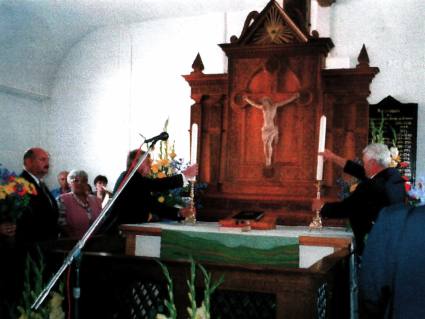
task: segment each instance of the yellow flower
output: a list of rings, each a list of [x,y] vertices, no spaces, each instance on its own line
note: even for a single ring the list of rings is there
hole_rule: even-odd
[[[56,292],[53,292],[50,302],[49,307],[50,305],[50,310],[49,319],[63,319],[65,318],[65,314],[62,308],[62,302],[64,298],[62,295]]]
[[[168,159],[162,159],[161,162],[162,166],[166,166],[165,167],[169,165],[169,163],[170,163]]]
[[[33,184],[29,182],[26,179],[19,177],[15,179],[15,181],[16,183],[21,185],[25,192],[31,194],[35,194],[36,192],[36,190]]]
[[[7,184],[4,188],[4,190],[7,195],[12,194],[14,193],[15,185],[15,183],[14,182]]]
[[[152,173],[156,174],[157,172],[158,174],[159,168],[157,164],[153,164],[151,167],[151,169]]]
[[[164,196],[159,196],[158,198],[158,202],[163,203],[165,200]]]
[[[0,200],[1,200],[5,199],[7,195],[5,191],[3,186],[1,186],[0,191]]]
[[[37,191],[35,187],[32,183],[29,183],[28,186],[28,193],[33,195],[37,195]]]
[[[63,296],[56,292],[53,292],[50,301],[50,306],[53,308],[60,307],[64,298],[63,297]]]
[[[172,159],[173,159],[177,156],[175,152],[173,151],[169,153],[169,155],[171,158]]]

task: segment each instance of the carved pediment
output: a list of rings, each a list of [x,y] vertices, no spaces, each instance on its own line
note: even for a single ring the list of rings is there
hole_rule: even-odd
[[[290,17],[286,11],[275,1],[271,0],[261,13],[254,11],[247,16],[242,32],[239,38],[235,36],[230,37],[231,43],[244,45],[253,44],[265,45],[276,44],[276,45],[288,43],[304,43],[308,41],[308,37],[297,25]]]

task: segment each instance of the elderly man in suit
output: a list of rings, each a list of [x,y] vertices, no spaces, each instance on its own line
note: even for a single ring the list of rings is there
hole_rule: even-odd
[[[354,191],[345,199],[339,202],[333,202],[325,203],[321,200],[313,200],[313,210],[321,209],[321,216],[327,218],[349,218],[350,222],[356,240],[357,253],[361,255],[364,247],[365,237],[369,232],[380,210],[387,206],[398,203],[403,203],[406,197],[404,182],[398,170],[389,166],[391,162],[391,155],[387,145],[377,143],[366,146],[363,151],[363,166],[349,160],[347,160],[327,150],[323,153],[325,159],[330,160],[343,168],[345,172],[357,178],[360,182]]]
[[[424,252],[425,242],[425,206],[411,207],[401,204],[384,208],[379,214],[378,218],[369,235],[363,256],[362,265],[360,272],[359,292],[360,300],[360,318],[425,318],[425,256]]]
[[[37,191],[37,195],[31,195],[29,206],[27,210],[17,222],[16,239],[18,243],[25,245],[30,245],[39,242],[48,240],[57,239],[58,235],[58,209],[56,201],[43,181],[49,170],[49,155],[43,148],[31,148],[25,152],[23,159],[24,169],[20,176],[24,178],[35,186]]]

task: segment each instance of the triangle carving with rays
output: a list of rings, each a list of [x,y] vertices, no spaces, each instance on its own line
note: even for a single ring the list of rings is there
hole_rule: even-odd
[[[261,45],[295,43],[303,43],[308,41],[307,37],[294,22],[284,10],[279,5],[276,1],[271,0],[261,13],[255,12],[251,12],[246,19],[244,27],[239,39],[236,37],[232,37],[231,42],[242,44],[257,44]]]

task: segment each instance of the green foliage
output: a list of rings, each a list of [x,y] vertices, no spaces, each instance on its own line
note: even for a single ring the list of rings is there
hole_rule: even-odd
[[[62,281],[59,285],[59,292],[51,292],[51,298],[48,304],[46,304],[35,311],[31,309],[31,305],[37,297],[42,291],[45,285],[43,278],[45,267],[44,259],[41,250],[37,247],[37,255],[35,260],[28,254],[26,259],[24,277],[24,287],[21,302],[17,309],[20,315],[19,319],[61,319],[65,317],[61,307],[63,296],[64,285]]]
[[[167,267],[158,260],[157,261],[161,267],[163,273],[166,279],[167,283],[168,299],[164,300],[164,303],[168,311],[168,318],[172,319],[176,319],[177,317],[177,311],[175,306],[173,290],[173,282],[170,275]]]
[[[190,307],[187,308],[189,315],[191,319],[195,319],[196,317],[196,309],[197,311],[196,298],[195,284],[196,274],[196,266],[192,258],[191,261],[190,282],[188,279],[187,282],[189,290],[188,296],[190,303]]]
[[[381,114],[381,121],[380,121],[378,126],[376,126],[374,121],[372,119],[370,122],[370,127],[372,139],[371,143],[377,143],[384,144],[384,115],[382,111]]]
[[[188,289],[189,289],[188,296],[190,304],[187,308],[188,314],[190,319],[199,319],[201,318],[210,319],[210,302],[211,296],[218,287],[218,286],[222,284],[225,279],[222,275],[216,283],[212,282],[211,278],[211,274],[207,272],[205,268],[200,263],[198,266],[204,277],[204,299],[201,304],[201,307],[197,308],[196,295],[196,287],[195,283],[196,279],[196,264],[192,257],[191,259],[190,277],[187,281]],[[173,284],[167,267],[159,261],[157,261],[160,265],[167,281],[168,298],[164,301],[169,313],[168,318],[162,314],[157,314],[156,319],[177,319],[177,311],[174,303],[173,290]]]
[[[217,282],[211,282],[211,274],[207,272],[205,268],[200,264],[198,264],[198,266],[203,274],[204,276],[204,287],[205,285],[204,294],[204,299],[203,304],[204,302],[205,311],[207,315],[207,318],[210,318],[210,298],[211,296],[218,287],[219,286],[223,283],[225,277],[221,276]]]
[[[385,142],[386,139],[389,140],[389,137],[384,135],[385,132],[384,129],[385,120],[383,110],[381,113],[381,118],[378,126],[376,126],[375,122],[376,121],[370,120],[370,126],[371,136],[372,138],[371,143],[387,144]],[[391,131],[392,133],[392,137],[391,142],[394,147],[397,147],[397,142],[398,142],[396,130],[392,127],[390,126]]]

